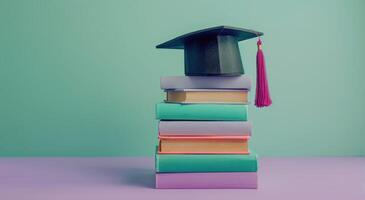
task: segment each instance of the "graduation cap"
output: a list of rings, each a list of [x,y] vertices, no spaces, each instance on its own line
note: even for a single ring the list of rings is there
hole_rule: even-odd
[[[225,26],[217,26],[185,34],[163,43],[156,46],[156,48],[175,49],[184,49],[185,75],[190,76],[238,76],[244,73],[238,42],[252,38],[259,37],[257,44],[258,46],[257,59],[257,81],[255,105],[259,107],[269,106],[271,103],[266,76],[264,57],[262,52],[260,36],[264,33],[247,29]]]

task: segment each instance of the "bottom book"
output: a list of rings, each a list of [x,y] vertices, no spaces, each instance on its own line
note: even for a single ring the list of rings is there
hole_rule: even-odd
[[[257,172],[224,172],[222,173],[217,173],[156,173],[156,188],[161,189],[257,189],[258,185],[258,181]]]

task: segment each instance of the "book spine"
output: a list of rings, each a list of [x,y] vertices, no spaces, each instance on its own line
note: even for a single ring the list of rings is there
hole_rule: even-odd
[[[167,90],[170,89],[238,89],[251,90],[251,81],[249,77],[245,75],[241,75],[243,76],[221,77],[213,76],[209,77],[203,76],[175,76],[161,77],[160,82],[161,89]]]
[[[201,121],[207,120],[218,121],[216,120],[223,121],[247,121],[247,105],[237,105],[221,104],[223,105],[217,104],[187,104],[187,105],[167,103],[160,103],[156,105],[156,118],[160,120],[203,120]]]
[[[162,173],[187,172],[256,172],[258,167],[257,160],[257,156],[253,154],[247,155],[237,155],[231,154],[221,155],[215,154],[211,155],[205,154],[200,155],[198,154],[182,154],[178,155],[170,154],[158,154],[156,157],[156,171]]]
[[[235,135],[250,136],[252,131],[252,125],[250,122],[238,121],[160,121],[158,127],[160,135]]]
[[[156,173],[156,188],[163,189],[184,189],[188,188],[197,189],[219,189],[217,188],[226,189],[257,189],[258,183],[258,179],[257,172],[235,172],[231,173]]]

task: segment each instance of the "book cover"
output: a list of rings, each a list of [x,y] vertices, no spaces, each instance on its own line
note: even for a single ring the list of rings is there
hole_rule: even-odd
[[[242,75],[240,76],[166,76],[160,78],[160,83],[161,89],[205,89],[236,89],[251,90],[251,82],[250,78],[246,75]]]
[[[161,189],[257,189],[258,185],[258,177],[257,172],[225,172],[221,173],[156,173],[156,188]]]
[[[251,136],[252,126],[251,122],[245,121],[159,121],[158,130],[160,135],[186,135],[184,136],[190,135],[194,136],[195,135],[234,135]]]
[[[258,168],[257,155],[252,153],[247,155],[237,154],[156,154],[155,159],[155,164],[156,172],[164,173],[189,172],[256,172]]]
[[[248,109],[247,105],[235,104],[186,104],[164,103],[157,103],[156,106],[156,118],[160,120],[200,120],[205,121],[203,120],[222,121],[247,121],[247,109]]]
[[[166,90],[166,98],[165,102],[176,103],[215,103],[236,104],[248,104],[248,90],[219,90],[197,89],[186,89],[184,90]]]
[[[163,154],[249,154],[248,146],[248,142],[249,136],[159,136],[159,142],[158,153]]]

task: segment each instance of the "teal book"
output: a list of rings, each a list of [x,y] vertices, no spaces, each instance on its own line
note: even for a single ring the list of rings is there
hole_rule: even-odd
[[[247,114],[248,106],[241,104],[186,104],[164,103],[157,103],[156,106],[156,118],[160,120],[198,120],[203,121],[207,120],[216,121],[247,121]]]
[[[156,172],[163,173],[195,172],[256,172],[258,168],[257,154],[244,155],[240,154],[178,154],[156,154],[155,159],[155,164]]]

